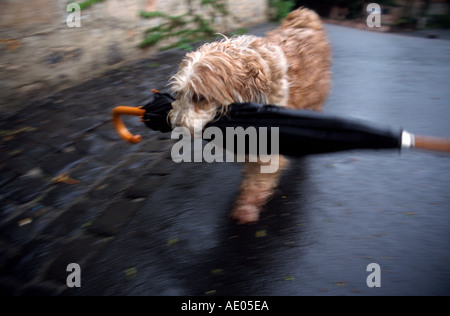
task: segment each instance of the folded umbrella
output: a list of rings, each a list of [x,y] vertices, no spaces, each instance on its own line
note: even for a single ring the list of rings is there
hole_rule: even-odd
[[[450,139],[415,135],[407,132],[399,128],[395,129],[380,126],[369,123],[316,113],[269,105],[264,105],[253,103],[236,103],[230,105],[226,114],[209,123],[205,127],[217,127],[225,133],[227,128],[240,127],[245,128],[254,127],[259,131],[261,127],[273,128],[277,126],[279,134],[279,153],[294,156],[301,156],[310,154],[325,153],[356,149],[390,149],[413,148],[450,152]],[[138,143],[142,138],[138,135],[132,135],[122,122],[121,115],[135,115],[140,117],[147,127],[162,132],[168,132],[172,130],[167,117],[174,99],[172,96],[153,90],[155,97],[152,101],[140,108],[120,106],[113,109],[113,119],[117,130],[120,136],[131,143]]]

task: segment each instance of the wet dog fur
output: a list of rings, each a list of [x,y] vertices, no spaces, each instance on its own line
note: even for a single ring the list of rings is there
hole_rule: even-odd
[[[173,127],[182,126],[189,128],[193,132],[195,125],[201,120],[203,127],[219,113],[226,113],[228,104],[239,102],[251,102],[281,106],[297,109],[321,110],[330,90],[330,76],[331,54],[329,45],[320,17],[314,12],[303,7],[290,13],[278,28],[267,33],[265,37],[259,37],[246,35],[228,38],[216,42],[205,44],[195,51],[189,52],[181,63],[177,72],[170,80],[171,91],[178,96],[168,117]],[[240,224],[258,221],[261,210],[273,194],[280,180],[282,170],[288,166],[288,160],[280,155],[278,172],[272,173],[260,173],[261,162],[245,162],[244,167],[244,174],[240,189],[240,193],[235,202],[230,216]]]

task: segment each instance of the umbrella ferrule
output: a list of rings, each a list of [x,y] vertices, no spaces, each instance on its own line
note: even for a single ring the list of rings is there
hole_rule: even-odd
[[[410,148],[414,147],[414,143],[415,143],[414,139],[414,135],[408,132],[404,131],[402,131],[401,143],[401,147],[404,148]]]

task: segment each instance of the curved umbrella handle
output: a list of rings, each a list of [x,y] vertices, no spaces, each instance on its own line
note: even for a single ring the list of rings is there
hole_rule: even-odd
[[[122,138],[131,143],[139,143],[143,138],[139,135],[135,135],[131,134],[125,125],[120,115],[130,115],[142,117],[146,111],[143,109],[134,107],[124,106],[119,106],[114,108],[112,112],[113,122],[116,129],[118,133]]]

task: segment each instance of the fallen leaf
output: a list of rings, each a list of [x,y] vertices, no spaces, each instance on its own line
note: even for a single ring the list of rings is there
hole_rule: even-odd
[[[13,137],[20,133],[26,132],[30,132],[35,130],[38,128],[27,126],[26,126],[12,130],[0,130],[0,137]]]
[[[74,184],[80,183],[80,181],[75,179],[71,177],[70,176],[68,172],[61,173],[63,174],[58,175],[51,180],[51,182],[55,184],[55,183]]]
[[[13,149],[15,150],[8,151],[8,155],[13,156],[17,155],[23,152],[23,150],[21,149]]]
[[[85,228],[91,226],[92,224],[92,222],[90,221],[87,222],[81,225],[81,228]]]
[[[257,231],[255,234],[255,236],[256,238],[265,237],[267,236],[266,230],[259,230],[261,231]]]
[[[207,291],[206,290],[205,295],[209,295],[217,293],[216,292],[216,290],[209,290],[211,291]]]
[[[286,276],[285,278],[284,276],[284,281],[291,281],[295,280],[295,277],[293,276]]]
[[[102,184],[104,185],[100,185],[94,189],[96,190],[94,191],[99,191],[104,189],[109,185],[107,184]]]
[[[223,273],[223,269],[219,268],[211,270],[211,274],[214,275],[219,275]]]
[[[32,223],[33,219],[30,217],[26,217],[28,218],[23,219],[18,222],[18,226],[21,227],[28,224]]]
[[[125,274],[128,280],[129,279],[133,278],[135,277],[137,273],[137,269],[133,267],[132,268],[125,270]]]
[[[177,244],[179,240],[178,238],[175,238],[168,241],[168,246],[173,246]]]

